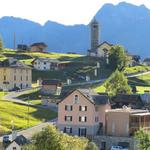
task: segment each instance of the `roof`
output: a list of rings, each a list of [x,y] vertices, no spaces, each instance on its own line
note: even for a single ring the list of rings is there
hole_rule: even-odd
[[[140,113],[130,114],[133,116],[144,116],[149,115],[150,117],[150,112],[146,112],[144,113]]]
[[[77,91],[83,95],[83,96],[87,98],[87,100],[88,100],[92,103],[96,105],[102,105],[109,104],[109,97],[106,95],[100,95],[93,91],[94,90],[86,89],[78,89],[74,90],[68,93],[62,101],[72,93],[75,91]]]
[[[150,58],[146,58],[145,57],[144,62],[150,62]]]
[[[113,46],[113,44],[109,43],[106,41],[105,41],[100,44],[94,49],[87,50],[90,52],[95,52],[97,48],[101,47],[103,44],[106,44],[110,46]]]
[[[141,96],[138,94],[120,94],[112,98],[112,101],[115,102],[122,102],[133,103],[142,102]]]
[[[110,113],[115,112],[127,112],[131,114],[138,114],[145,113],[149,113],[149,111],[148,110],[138,109],[131,109],[130,107],[124,106],[122,107],[124,108],[112,109],[107,110],[107,112],[112,112]]]
[[[30,69],[32,68],[19,61],[15,59],[11,62],[10,63],[9,59],[5,59],[5,60],[0,62],[0,67],[14,68],[19,68],[26,69]]]
[[[47,79],[42,81],[42,85],[53,85],[62,84],[62,82],[60,80],[56,79]]]
[[[47,45],[43,42],[37,42],[39,43],[34,43],[31,45],[30,46],[30,47],[35,46],[41,46],[41,45],[45,47],[47,47]]]
[[[17,137],[14,141],[19,145],[24,145],[28,143],[28,140],[22,135],[21,135],[17,136]]]
[[[37,60],[41,61],[42,62],[51,62],[49,63],[53,62],[55,63],[55,62],[59,63],[57,62],[61,62],[57,59],[45,58],[37,58],[33,60],[32,63],[33,63]]]

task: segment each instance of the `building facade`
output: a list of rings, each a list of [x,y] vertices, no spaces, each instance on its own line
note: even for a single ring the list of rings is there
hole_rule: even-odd
[[[72,92],[58,104],[58,120],[57,125],[60,130],[66,133],[73,135],[84,136],[88,137],[96,135],[101,133],[102,134],[104,133],[105,119],[105,111],[108,109],[110,109],[109,98],[105,95],[101,96],[97,94],[86,89],[77,89],[79,90],[75,90]]]
[[[32,69],[29,67],[20,62],[19,62],[12,58],[9,59],[4,61],[0,63],[0,70],[1,74],[0,79],[0,89],[4,90],[8,91],[6,90],[11,90],[17,88],[18,88],[22,89],[31,87],[32,81]]]
[[[42,58],[37,58],[39,59],[35,59],[32,63],[34,69],[43,71],[54,70],[58,70],[59,68],[59,61],[56,59]]]
[[[47,45],[43,42],[39,42],[41,43],[33,43],[30,47],[30,51],[33,52],[45,52],[47,47]]]

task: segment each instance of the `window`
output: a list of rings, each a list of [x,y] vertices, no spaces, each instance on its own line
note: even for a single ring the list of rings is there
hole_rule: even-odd
[[[46,65],[46,62],[43,63]]]
[[[83,127],[78,129],[78,134],[79,136],[83,136],[86,137],[87,129]]]
[[[64,133],[69,133],[67,134],[72,133],[72,128],[70,127],[65,127],[64,129]]]
[[[4,80],[6,80],[6,76],[4,74]]]
[[[71,122],[72,120],[72,116],[65,116],[65,121]]]
[[[16,76],[14,76],[14,80],[16,81]]]
[[[18,72],[16,71],[18,70],[14,69],[14,73]]]
[[[44,70],[46,70],[46,67],[44,67]]]
[[[79,111],[87,111],[87,106],[79,106]]]
[[[28,88],[28,84],[26,84],[26,88]]]
[[[98,122],[99,120],[97,116],[95,118],[95,122]]]
[[[79,122],[87,122],[87,117],[85,116],[79,116]]]
[[[26,80],[28,81],[28,76],[26,76]]]
[[[21,82],[22,80],[22,75],[21,77]]]
[[[79,98],[78,95],[75,95],[74,98],[74,104],[77,104],[79,102]]]
[[[13,147],[13,150],[17,150],[16,147]]]
[[[72,105],[65,105],[65,110],[68,111],[72,111]]]

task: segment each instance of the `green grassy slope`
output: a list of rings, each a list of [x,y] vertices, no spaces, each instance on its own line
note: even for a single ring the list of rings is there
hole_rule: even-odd
[[[33,107],[30,106],[29,109],[29,116],[28,113],[28,106],[18,104],[6,101],[0,100],[0,117],[1,121],[0,128],[1,126],[0,134],[2,134],[7,133],[11,131],[12,121],[13,119],[15,129],[24,129],[28,127],[28,116],[29,118],[29,126],[33,126],[38,124],[42,122],[43,121],[49,120],[56,117],[57,115],[56,113],[48,109],[45,109]]]

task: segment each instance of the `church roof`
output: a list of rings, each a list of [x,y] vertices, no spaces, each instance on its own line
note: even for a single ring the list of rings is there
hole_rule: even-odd
[[[114,45],[110,43],[109,43],[106,41],[105,41],[100,44],[94,49],[91,49],[87,51],[90,52],[96,52],[96,49],[100,47],[105,44],[109,45],[110,47]]]

